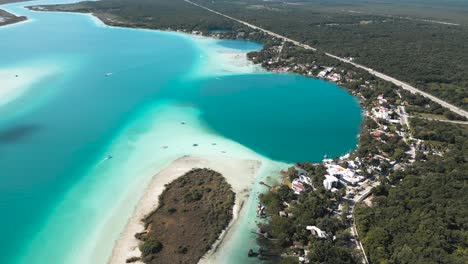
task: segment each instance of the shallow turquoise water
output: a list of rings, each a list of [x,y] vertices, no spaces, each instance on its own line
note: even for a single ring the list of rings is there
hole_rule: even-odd
[[[223,76],[197,77],[194,73],[200,65],[200,46],[188,37],[162,32],[99,27],[86,15],[30,12],[19,7],[23,4],[8,5],[8,10],[34,18],[32,22],[0,29],[0,69],[22,64],[40,68],[59,64],[61,72],[36,83],[24,96],[10,104],[0,107],[0,208],[2,212],[0,219],[0,263],[18,263],[23,255],[35,255],[37,248],[30,246],[31,241],[41,232],[53,214],[67,214],[67,210],[55,210],[69,191],[84,181],[85,175],[105,156],[104,149],[119,138],[121,130],[142,116],[137,113],[148,106],[162,104],[167,100],[198,109],[207,128],[239,143],[268,158],[288,162],[308,160],[317,161],[325,155],[337,156],[355,147],[360,118],[360,110],[355,99],[334,85],[324,82],[291,75],[267,74],[244,74]],[[62,234],[47,234],[48,243],[53,243],[54,251],[48,247],[40,254],[50,259],[49,263],[64,263],[62,250],[69,250],[67,243],[73,244],[74,235],[63,240],[64,233],[74,234],[86,226],[76,219],[76,226],[63,224],[56,227]],[[258,43],[219,41],[220,46],[245,50],[259,49]],[[145,132],[142,128],[133,132],[136,136]],[[108,72],[114,73],[109,78],[104,75]],[[87,219],[86,214],[77,217]],[[109,195],[109,204],[114,198]],[[103,207],[101,214],[107,214]]]

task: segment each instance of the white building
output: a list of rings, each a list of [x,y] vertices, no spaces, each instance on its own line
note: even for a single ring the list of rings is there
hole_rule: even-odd
[[[334,69],[330,67],[329,68],[325,68],[325,69],[318,73],[317,77],[322,78],[324,78]]]
[[[328,174],[335,177],[339,179],[345,184],[349,184],[354,185],[363,180],[364,180],[364,177],[356,175],[355,171],[349,168],[344,168],[338,165],[332,164],[328,164],[327,166],[326,164]]]
[[[334,74],[330,74],[324,78],[326,78],[326,79],[333,82],[337,82],[341,80],[341,75],[337,73],[332,73]]]
[[[299,178],[299,181],[305,184],[311,185],[312,187],[312,182],[310,178],[310,177],[300,174],[298,180]]]
[[[315,226],[307,226],[306,229],[310,231],[311,231],[312,235],[313,235],[320,238],[326,238],[327,236],[326,232],[322,230]]]
[[[338,182],[339,182],[339,179],[333,176],[329,175],[325,175],[325,178],[323,182],[323,185],[325,189],[330,190],[334,187],[336,187]]]
[[[384,94],[380,94],[377,98],[379,102],[379,104],[383,104],[388,102],[387,101],[384,97]]]
[[[373,108],[373,113],[376,118],[385,119],[389,119],[389,112],[386,108],[382,107],[376,107],[378,108]]]

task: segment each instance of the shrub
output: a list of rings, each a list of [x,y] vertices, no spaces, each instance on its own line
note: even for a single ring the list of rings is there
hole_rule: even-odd
[[[155,254],[161,251],[163,247],[162,243],[154,238],[150,238],[144,242],[141,244],[140,244],[139,248],[142,253],[143,258],[144,257],[151,254]]]
[[[190,191],[184,195],[184,198],[185,202],[191,202],[201,200],[203,196],[203,191],[199,190],[192,190]]]

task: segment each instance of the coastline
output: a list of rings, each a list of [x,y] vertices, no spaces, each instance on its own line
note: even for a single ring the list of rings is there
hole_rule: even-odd
[[[116,250],[117,244],[121,239],[127,229],[127,227],[134,218],[138,225],[138,220],[140,219],[136,218],[138,211],[137,211],[144,199],[148,196],[152,199],[158,199],[154,196],[160,195],[149,191],[152,185],[153,186],[153,182],[157,182],[156,177],[157,178],[164,178],[165,181],[167,179],[160,175],[167,170],[172,170],[177,171],[185,165],[178,164],[181,160],[188,159],[195,159],[194,164],[203,163],[204,161],[203,157],[204,153],[199,153],[191,154],[191,156],[181,156],[187,153],[181,153],[176,157],[172,157],[163,169],[162,167],[152,170],[146,179],[150,179],[144,184],[135,184],[138,186],[138,190],[133,194],[135,197],[135,203],[129,208],[132,213],[128,215],[122,220],[125,222],[120,229],[113,233],[117,235],[118,236],[113,236],[108,242],[108,244],[112,250],[112,257],[115,249]],[[259,192],[256,192],[254,185],[250,184],[252,188],[250,191],[248,189],[244,189],[247,193],[244,200],[237,204],[237,195],[236,198],[236,204],[233,209],[235,217],[231,222],[227,228],[220,236],[218,240],[200,261],[200,262],[205,263],[219,263],[227,259],[236,259],[231,257],[231,255],[223,254],[226,250],[222,253],[223,249],[217,251],[218,246],[224,247],[225,244],[230,244],[230,238],[233,234],[238,235],[233,231],[236,231],[234,226],[244,226],[241,228],[245,229],[244,221],[243,216],[238,215],[243,207],[242,214],[251,214],[252,208],[249,208],[248,205],[244,205],[244,201],[246,201],[249,194],[251,198],[248,200],[250,201],[255,199],[253,197]],[[205,157],[209,160],[206,162],[215,162],[219,165],[221,163],[225,165],[224,162],[219,160],[218,157],[211,157],[209,158]],[[131,253],[138,253],[138,246],[131,246],[126,249]],[[359,132],[358,137],[363,134],[369,133],[369,128],[363,126]],[[260,167],[262,171],[266,165],[265,164],[259,165],[255,174],[257,179],[260,177],[259,169]],[[209,38],[211,37],[203,37],[199,35],[195,34],[190,34],[188,33],[189,36],[193,36],[193,39],[198,39]],[[364,112],[367,106],[361,105],[361,113],[365,116],[371,115]],[[212,256],[217,255],[223,255],[224,258],[218,258],[218,261],[215,261],[215,257]],[[353,92],[354,98],[358,100],[361,104],[362,103],[359,97]],[[155,157],[159,159],[158,155],[153,152],[149,156]],[[252,163],[258,158],[255,157],[250,157]],[[211,64],[209,63],[202,63],[202,65],[207,65],[208,68]],[[170,31],[158,30],[151,30],[154,31],[161,31],[171,33]],[[117,250],[119,254],[120,253],[126,253],[123,249],[122,251]],[[108,258],[110,256],[109,251],[105,251]],[[365,102],[367,100],[371,101],[371,99],[361,98]],[[179,34],[188,34],[182,32],[173,32]],[[364,125],[365,121],[363,117],[361,124]],[[203,76],[203,74],[198,74],[202,71],[196,71],[197,74]],[[216,38],[208,41],[216,42]],[[347,90],[344,86],[338,86],[343,89]],[[155,204],[148,204],[150,205],[157,206],[157,200]],[[217,54],[212,57],[215,58],[221,54]],[[154,183],[160,187],[161,183]],[[240,159],[244,159],[245,157],[241,155]],[[216,70],[223,67],[218,66],[219,67],[214,69]],[[272,71],[266,67],[266,71]],[[130,232],[130,236],[127,238],[131,239],[132,237]],[[359,147],[359,142],[357,146],[356,151]],[[236,205],[239,205],[236,211]],[[111,260],[105,260],[110,263]],[[226,162],[233,160],[229,160],[226,159]],[[215,71],[217,73],[214,75],[218,75],[219,73]],[[111,186],[110,190],[114,189]],[[105,229],[109,226],[104,226]],[[122,263],[122,260],[117,262]],[[350,94],[351,92],[349,89],[348,91]],[[230,231],[231,228],[235,230]],[[244,61],[244,58],[240,59]],[[239,166],[236,166],[236,170]],[[140,174],[138,171],[136,174]],[[155,175],[154,172],[158,172]],[[118,212],[122,214],[122,211]],[[365,251],[363,251],[363,252],[365,256]],[[172,165],[167,165],[170,163]],[[174,165],[176,167],[171,167]],[[352,152],[353,150],[349,150]],[[191,162],[185,161],[189,163]],[[108,207],[107,205],[104,207]],[[242,240],[243,242],[246,240]],[[175,171],[174,176],[175,178]]]
[[[86,13],[67,11],[62,11],[44,10],[41,12],[49,12],[68,13],[89,16],[96,26],[107,28],[112,28],[136,30],[143,30],[153,32],[162,32],[168,34],[174,34],[184,38],[188,38],[196,44],[200,50],[200,59],[198,63],[204,66],[204,67],[197,66],[196,77],[206,77],[215,75],[220,77],[235,74],[243,74],[247,73],[251,74],[260,73],[269,73],[264,68],[248,59],[247,54],[252,50],[239,50],[226,47],[221,47],[218,45],[218,41],[235,41],[235,39],[224,39],[209,35],[207,36],[178,30],[178,31],[167,29],[159,29],[132,27],[123,25],[108,24],[105,19],[101,18],[98,14],[92,13]],[[255,48],[261,49],[261,44]],[[31,8],[29,10],[39,11]]]
[[[131,217],[115,243],[110,257],[107,263],[124,263],[129,257],[140,256],[140,252],[138,248],[140,241],[134,237],[135,234],[144,230],[141,220],[145,216],[157,208],[159,195],[163,192],[165,184],[169,183],[194,168],[209,168],[220,172],[226,180],[232,187],[236,195],[235,203],[233,209],[233,218],[227,228],[221,234],[218,240],[202,259],[204,260],[214,253],[221,242],[232,226],[237,220],[243,204],[247,198],[254,180],[262,164],[259,160],[246,160],[229,158],[211,157],[210,158],[191,156],[184,156],[175,160],[168,166],[153,176],[142,197],[137,204]]]
[[[12,25],[23,24],[23,23],[32,21],[29,17],[21,15],[18,14],[8,9],[8,5],[13,4],[32,1],[33,0],[10,0],[5,3],[1,4],[0,5],[0,29],[12,26]],[[3,15],[3,20],[2,18]]]
[[[185,36],[193,40],[194,39],[204,40],[205,39],[214,42],[219,41],[218,39],[208,36],[201,36],[196,34],[192,34],[185,32],[180,32],[170,31],[155,29],[147,29],[145,30],[157,31],[166,32],[170,34],[176,34],[180,36]],[[135,226],[132,226],[138,228],[139,218],[137,218],[138,209],[140,206],[141,201],[137,203],[137,206],[135,210],[135,214],[132,214],[131,218],[128,221],[124,230],[119,236],[119,238],[114,244],[112,256],[113,256],[116,249],[118,245],[117,245],[122,238],[120,237],[127,235],[124,233],[128,230],[126,229],[132,228],[131,223],[131,222],[136,220],[137,221]],[[223,232],[223,233],[217,243],[213,246],[213,250],[210,250],[206,255],[201,261],[210,261],[210,257],[215,253],[217,247],[220,246],[224,245],[224,243],[221,243],[223,238],[224,237],[228,236],[233,232]],[[242,201],[239,203],[237,200],[238,197],[236,197],[236,203],[234,207],[234,217],[227,230],[231,230],[230,229],[234,224],[235,223],[242,205]],[[102,24],[98,22],[95,22],[101,24],[101,26],[110,27],[122,28],[129,29],[142,30],[138,28],[132,28],[117,26],[107,25],[105,24],[93,14],[84,14],[87,15],[92,15],[93,20],[102,22]],[[156,176],[159,175],[164,171],[167,169],[164,169],[151,178],[151,184],[143,186],[142,185],[140,189],[146,189],[151,188],[149,187],[153,185],[153,181],[155,181],[155,178],[159,178]],[[143,195],[142,201],[148,195],[152,197],[156,200],[159,195],[160,194],[149,193],[149,195],[146,191]],[[127,238],[132,239],[134,233],[129,233]],[[233,187],[234,189],[234,185],[227,178],[227,180]],[[243,60],[251,62],[244,57],[240,59]],[[218,70],[219,70],[220,66],[216,64],[216,70]],[[131,254],[132,250],[131,248],[127,248],[127,251],[128,249]],[[253,184],[248,184],[247,187],[252,187]],[[113,263],[110,258],[108,263]],[[232,74],[237,72],[231,72],[228,74]],[[223,175],[224,175],[223,171],[219,170]],[[244,211],[247,209],[244,209],[243,213],[247,213]],[[215,53],[214,57],[218,56]],[[208,66],[210,66],[210,63],[207,63]],[[213,160],[209,161],[213,163]],[[188,170],[192,168],[187,168],[187,170]],[[216,71],[216,75],[217,74],[219,73]],[[212,169],[217,169],[213,167]],[[182,172],[179,176],[183,174]],[[125,257],[123,254],[121,254],[121,255]],[[214,262],[211,260],[213,263],[217,263],[215,262]],[[178,161],[178,159],[175,161],[174,162]],[[125,253],[123,250],[122,253]],[[248,194],[248,190],[247,188],[247,192]],[[238,193],[237,191],[234,192]],[[246,199],[245,197],[244,202]],[[137,247],[136,250],[138,251]],[[267,72],[266,69],[265,72]],[[161,188],[161,186],[158,187]],[[128,243],[127,246],[129,246]]]

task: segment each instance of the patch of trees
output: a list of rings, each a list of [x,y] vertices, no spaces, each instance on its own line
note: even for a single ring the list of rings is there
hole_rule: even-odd
[[[141,257],[128,258],[127,262],[133,262],[141,259],[145,263],[196,263],[211,247],[232,219],[235,196],[230,186],[220,174],[209,169],[193,169],[167,185],[165,189],[159,198],[158,208],[142,220],[145,225],[145,231],[134,235],[141,241],[139,248],[142,253]]]
[[[417,118],[410,118],[412,134],[415,136],[413,137],[424,140],[437,141],[450,144],[462,143],[465,138],[467,137],[467,133],[458,125],[444,122],[431,121]]]
[[[271,238],[267,239],[260,237],[258,240],[259,244],[265,248],[269,255],[277,256],[283,253],[290,254],[297,251],[304,250],[310,251],[308,257],[311,263],[358,263],[359,259],[347,243],[349,243],[349,235],[346,229],[345,220],[334,216],[331,209],[336,207],[336,199],[340,199],[339,195],[333,194],[321,188],[315,190],[305,191],[298,195],[294,194],[291,189],[282,184],[278,189],[260,195],[261,202],[266,206],[267,214],[271,216],[271,220],[266,224],[260,225],[261,229],[269,234]],[[327,233],[327,238],[318,238],[313,236],[310,231],[305,228],[310,225],[315,225]],[[293,259],[278,258],[273,260],[280,263],[292,263]],[[280,216],[280,211],[287,211],[288,217]],[[307,167],[307,164],[303,164],[303,167]]]
[[[372,263],[466,263],[468,256],[467,243],[468,231],[468,208],[465,203],[468,199],[468,187],[465,183],[468,179],[468,133],[462,127],[424,120],[413,120],[412,122],[422,134],[426,131],[438,131],[431,136],[432,140],[439,140],[452,143],[449,151],[442,157],[435,155],[428,155],[425,160],[420,160],[403,170],[393,172],[390,176],[388,182],[373,190],[374,197],[372,207],[361,205],[356,208],[356,222],[362,242]],[[440,138],[435,134],[443,134]]]

